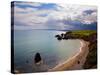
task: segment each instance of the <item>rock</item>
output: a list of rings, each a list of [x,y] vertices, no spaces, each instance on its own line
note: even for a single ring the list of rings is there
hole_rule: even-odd
[[[62,40],[62,38],[60,37],[56,38],[59,40]]]
[[[61,36],[59,35],[54,36],[59,40],[62,40],[63,33]]]
[[[36,53],[35,56],[34,61],[35,63],[39,63],[42,59],[41,58],[40,53]]]
[[[60,37],[60,35],[55,35],[55,37]]]

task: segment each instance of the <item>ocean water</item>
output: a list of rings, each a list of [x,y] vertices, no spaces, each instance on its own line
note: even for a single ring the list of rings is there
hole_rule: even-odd
[[[47,71],[47,68],[49,69],[54,67],[61,62],[66,60],[76,54],[79,50],[80,45],[80,41],[78,40],[62,40],[60,41],[56,39],[58,38],[55,38],[55,35],[62,33],[64,33],[64,31],[60,31],[48,30],[15,30],[14,33],[14,64],[15,70],[17,70],[21,72],[36,72]],[[38,52],[39,52],[43,60],[43,65],[45,65],[46,69],[46,70],[43,70],[43,66],[41,69],[36,66],[35,67],[34,60],[34,55]]]

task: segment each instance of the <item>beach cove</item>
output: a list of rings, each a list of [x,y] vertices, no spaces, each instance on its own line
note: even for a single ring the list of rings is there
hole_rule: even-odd
[[[70,70],[74,70],[83,69],[83,67],[82,67],[84,64],[86,60],[87,55],[89,51],[88,52],[89,47],[88,49],[89,42],[85,41],[81,39],[80,41],[81,45],[80,49],[78,53],[71,57],[67,60],[64,62],[62,62],[52,69],[48,70],[51,71],[59,71]]]
[[[97,67],[97,32],[94,30],[74,30],[72,31],[67,31],[69,32],[59,34],[55,36],[58,40],[62,40],[75,39],[80,39],[81,46],[79,52],[75,55],[69,59],[64,62],[62,62],[58,65],[52,69],[49,70],[52,71],[56,71],[60,70],[58,71],[67,70],[73,70],[88,69],[96,69]]]

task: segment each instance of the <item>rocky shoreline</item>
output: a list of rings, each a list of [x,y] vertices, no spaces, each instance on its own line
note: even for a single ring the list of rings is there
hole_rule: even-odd
[[[81,39],[85,41],[91,43],[87,46],[89,47],[89,51],[87,55],[86,60],[83,65],[83,68],[86,69],[93,69],[97,68],[97,32],[95,31],[89,30],[83,31],[85,30],[81,30],[77,31],[69,31],[65,33],[59,34],[55,36],[59,41],[63,40],[72,39]]]

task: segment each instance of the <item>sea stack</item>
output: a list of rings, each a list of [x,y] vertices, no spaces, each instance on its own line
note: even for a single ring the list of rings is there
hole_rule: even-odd
[[[40,54],[41,53],[36,53],[35,56],[34,60],[35,64],[39,64],[38,63],[40,64],[41,60],[42,60]]]

